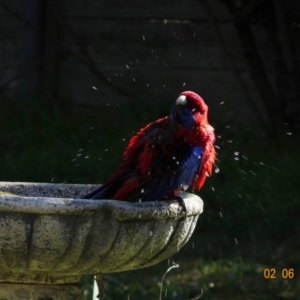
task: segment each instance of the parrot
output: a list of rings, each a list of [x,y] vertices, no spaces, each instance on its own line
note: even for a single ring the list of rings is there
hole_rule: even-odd
[[[212,170],[215,163],[216,153],[214,145],[215,139],[214,129],[208,122],[208,107],[199,95],[191,91],[185,91],[180,94],[171,110],[170,115],[159,119],[143,127],[130,139],[127,147],[124,152],[122,161],[114,174],[102,185],[91,192],[79,198],[82,199],[109,199],[135,202],[154,201],[168,199],[177,199],[186,211],[183,199],[178,194],[181,190],[185,191],[189,186],[194,190],[200,190],[208,176],[212,174]]]

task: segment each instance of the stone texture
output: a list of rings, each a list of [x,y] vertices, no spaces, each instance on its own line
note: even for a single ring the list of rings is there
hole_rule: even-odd
[[[67,283],[78,282],[82,274],[108,273],[119,272],[146,267],[157,263],[169,257],[178,251],[189,239],[195,227],[199,215],[203,209],[203,202],[197,195],[182,193],[187,210],[187,215],[176,201],[165,201],[138,203],[108,200],[86,200],[77,198],[94,189],[96,185],[0,182],[0,191],[13,193],[17,196],[5,195],[0,196],[0,281],[5,282],[40,283]]]
[[[83,295],[83,290],[81,286],[77,284],[71,284],[59,285],[53,284],[49,285],[41,284],[22,284],[4,283],[0,283],[0,300],[30,300],[28,299],[36,300],[81,300]]]

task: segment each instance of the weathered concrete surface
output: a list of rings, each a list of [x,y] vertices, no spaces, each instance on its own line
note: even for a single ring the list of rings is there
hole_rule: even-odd
[[[20,183],[0,182],[0,190],[10,192],[19,196],[0,196],[0,282],[43,283],[63,283],[78,282],[82,274],[109,273],[141,268],[155,264],[169,257],[178,251],[189,239],[195,227],[199,215],[203,209],[203,203],[200,198],[192,194],[183,193],[187,210],[187,216],[176,201],[164,201],[140,203],[132,203],[109,200],[92,200],[74,199],[94,189],[95,185],[33,183]]]
[[[44,285],[46,284],[24,284],[4,283],[0,283],[0,294],[1,300],[59,300],[81,300],[83,295],[83,290],[80,285],[72,284],[66,284],[62,285],[52,284]]]

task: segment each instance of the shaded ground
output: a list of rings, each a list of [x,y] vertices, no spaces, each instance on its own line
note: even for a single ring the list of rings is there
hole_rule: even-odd
[[[221,170],[208,180],[200,195],[204,200],[205,205],[203,214],[200,218],[195,232],[189,243],[174,257],[169,261],[173,260],[181,266],[170,271],[165,280],[162,299],[192,299],[201,294],[203,299],[300,299],[300,263],[299,248],[300,244],[299,193],[300,176],[298,169],[300,165],[298,136],[287,134],[283,123],[283,134],[275,140],[256,136],[239,127],[218,129],[217,122],[211,122],[217,128],[219,153],[217,166]],[[0,154],[1,160],[0,181],[21,181],[91,183],[103,182],[119,163],[121,155],[133,131],[158,117],[168,114],[171,102],[159,107],[133,104],[108,106],[95,110],[83,107],[71,109],[67,106],[56,105],[48,106],[37,104],[33,106],[11,104],[3,106],[0,112],[0,137],[1,143]],[[159,299],[159,290],[162,277],[168,268],[168,261],[147,269],[110,275],[107,289],[108,299]],[[277,270],[276,279],[264,279],[265,268]],[[294,269],[294,278],[282,278],[282,269]],[[89,280],[86,278],[88,299]]]

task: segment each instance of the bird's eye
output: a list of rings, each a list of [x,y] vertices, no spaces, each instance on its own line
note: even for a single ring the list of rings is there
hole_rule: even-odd
[[[178,115],[179,113],[179,115],[183,113],[185,106],[181,104],[177,104],[176,107],[176,111]]]

